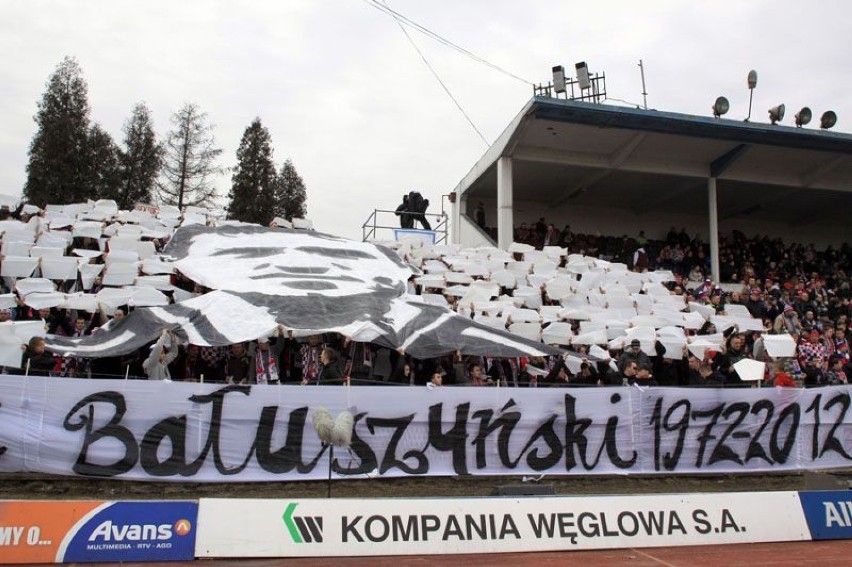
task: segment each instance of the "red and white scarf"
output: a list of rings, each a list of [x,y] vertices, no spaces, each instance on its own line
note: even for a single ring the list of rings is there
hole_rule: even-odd
[[[263,352],[258,348],[255,353],[255,359],[256,381],[257,384],[266,384],[270,382],[279,382],[279,375],[276,361],[274,356],[270,350],[265,351],[267,356],[263,357]],[[265,366],[263,359],[267,357],[267,363]]]

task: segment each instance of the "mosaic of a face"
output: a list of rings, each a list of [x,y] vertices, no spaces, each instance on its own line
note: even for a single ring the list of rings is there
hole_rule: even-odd
[[[252,227],[235,227],[231,230],[211,230],[200,227],[190,232],[178,233],[178,238],[166,251],[177,258],[176,268],[187,277],[208,288],[236,292],[254,292],[269,295],[303,296],[316,294],[333,297],[342,297],[378,291],[398,295],[404,293],[405,283],[412,273],[411,268],[402,262],[393,252],[368,244],[340,239],[314,233],[264,229]]]

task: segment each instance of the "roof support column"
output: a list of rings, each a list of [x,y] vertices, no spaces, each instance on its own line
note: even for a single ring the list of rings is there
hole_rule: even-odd
[[[508,157],[500,157],[497,162],[497,226],[498,232],[497,245],[500,249],[507,250],[513,241],[513,175],[512,158]]]
[[[709,232],[710,254],[712,278],[715,283],[720,283],[719,252],[718,218],[717,197],[717,179],[711,176],[708,180],[708,199],[709,221]]]

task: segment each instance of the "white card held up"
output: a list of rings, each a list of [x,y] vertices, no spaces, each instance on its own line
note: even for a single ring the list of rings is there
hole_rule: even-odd
[[[79,259],[76,257],[62,257],[53,257],[55,258],[43,257],[40,260],[40,267],[42,276],[47,279],[54,280],[76,280],[78,272],[78,265]]]
[[[765,369],[766,365],[764,362],[756,361],[752,359],[745,358],[733,364],[734,369],[743,381],[755,381],[762,380],[765,375]]]
[[[30,257],[30,250],[34,245],[33,243],[21,242],[10,242],[4,241],[2,245],[2,256],[11,256]]]
[[[29,278],[33,273],[38,265],[39,259],[37,258],[13,256],[5,256],[0,264],[0,276],[4,277],[21,278]]]
[[[763,336],[764,347],[770,358],[775,359],[787,357],[792,357],[796,355],[796,343],[790,335],[784,334],[779,335],[767,335]]]
[[[11,309],[17,307],[16,299],[16,295],[13,293],[6,294],[0,294],[0,309]]]
[[[596,358],[603,360],[608,360],[611,358],[608,351],[596,345],[591,345],[589,349],[589,355]]]
[[[703,316],[705,320],[709,320],[716,312],[714,308],[694,302],[689,302],[688,304],[691,312],[699,313]]]
[[[86,237],[94,239],[98,239],[102,236],[103,224],[102,222],[90,221],[78,221],[74,226],[72,232],[73,237]]]
[[[513,242],[509,247],[508,252],[513,253],[511,254],[517,253],[521,253],[534,252],[535,248],[533,246],[523,243]]]
[[[34,292],[26,295],[24,302],[26,305],[34,309],[39,309],[57,307],[65,300],[65,296],[63,293],[55,292]]]
[[[559,322],[553,322],[542,330],[542,341],[546,344],[569,345],[573,336],[571,325],[569,323]]]
[[[509,328],[510,332],[519,336],[535,341],[539,341],[541,338],[541,327],[539,323],[527,322],[520,322],[518,323],[512,323]]]
[[[65,299],[59,306],[60,308],[77,310],[92,313],[98,310],[98,303],[96,295],[80,292],[72,294],[66,294]]]
[[[104,264],[80,264],[79,269],[83,290],[87,290],[91,289],[95,278],[98,277],[104,268]]]
[[[23,349],[21,347],[22,341],[14,335],[0,335],[0,366],[11,368],[22,368]]]
[[[9,325],[11,326],[12,332],[19,340],[19,344],[27,343],[34,336],[44,337],[46,333],[45,328],[45,322],[42,320],[36,320],[32,321],[19,321],[0,323],[0,326]]]
[[[25,278],[17,281],[14,287],[18,294],[22,297],[34,292],[53,292],[56,288],[53,282],[45,278]]]

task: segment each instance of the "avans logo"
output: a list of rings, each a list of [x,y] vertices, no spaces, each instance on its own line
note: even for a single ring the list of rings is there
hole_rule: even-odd
[[[172,539],[173,533],[182,536],[187,535],[192,529],[191,521],[184,519],[180,519],[173,526],[169,524],[140,524],[118,525],[109,520],[101,523],[94,529],[88,539],[89,542],[99,541],[112,542],[162,541]]]
[[[188,534],[192,529],[192,525],[190,521],[186,519],[182,519],[177,521],[174,525],[174,530],[176,534],[180,536],[184,536]]]

